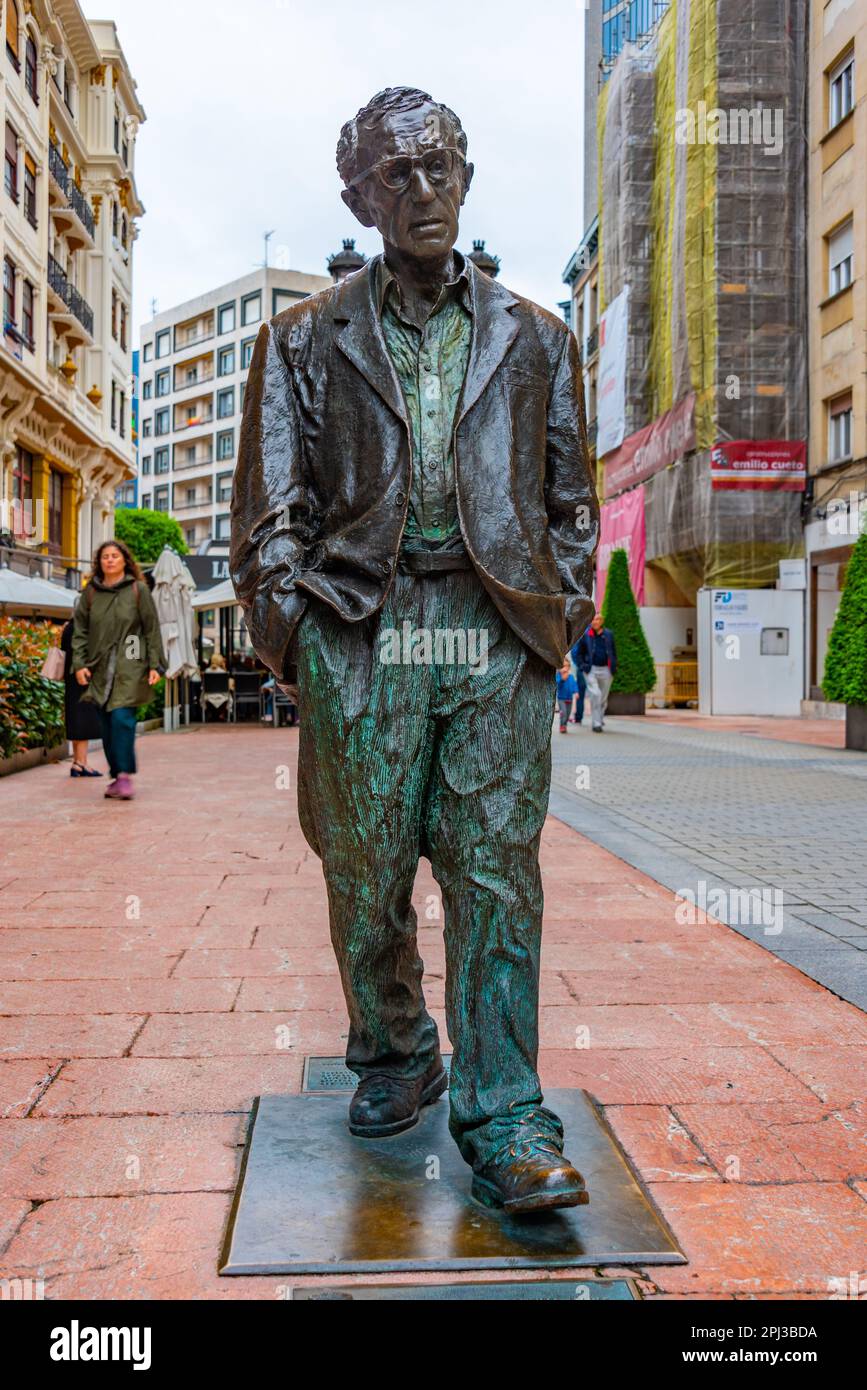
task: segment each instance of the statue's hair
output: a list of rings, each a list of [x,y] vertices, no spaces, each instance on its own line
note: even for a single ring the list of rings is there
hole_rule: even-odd
[[[408,87],[396,87],[383,90],[377,94],[349,121],[344,124],[341,130],[336,153],[337,170],[345,185],[358,173],[356,157],[359,143],[359,130],[372,131],[389,113],[413,110],[429,103],[449,120],[455,131],[456,143],[462,155],[466,155],[467,139],[459,118],[450,108],[441,103],[435,102],[429,94],[419,89]]]

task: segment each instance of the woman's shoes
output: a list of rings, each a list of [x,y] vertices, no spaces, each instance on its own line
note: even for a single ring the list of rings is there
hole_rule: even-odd
[[[102,772],[94,768],[82,766],[83,765],[74,762],[69,772],[71,777],[102,777]]]

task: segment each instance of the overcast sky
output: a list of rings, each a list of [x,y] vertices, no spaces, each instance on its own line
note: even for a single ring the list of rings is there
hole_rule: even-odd
[[[228,0],[84,0],[90,17],[114,19],[147,116],[137,141],[136,182],[146,209],[134,253],[134,344],[156,298],[159,312],[248,272],[263,260],[262,232],[273,229],[271,264],[279,247],[287,248],[291,268],[325,274],[325,257],[351,235],[367,255],[381,249],[378,234],[357,224],[341,201],[334,156],[340,125],[376,92],[389,85],[418,85],[456,110],[464,124],[477,173],[462,214],[459,250],[481,237],[502,260],[501,279],[508,287],[553,309],[567,294],[560,275],[579,238],[579,106],[581,97],[583,0]]]

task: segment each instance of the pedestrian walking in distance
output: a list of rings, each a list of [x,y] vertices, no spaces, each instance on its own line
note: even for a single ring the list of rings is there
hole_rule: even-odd
[[[564,661],[563,665],[556,675],[556,687],[560,721],[560,734],[568,733],[568,723],[572,708],[573,701],[577,691],[577,685],[573,675],[570,660],[568,655]]]
[[[105,797],[128,800],[134,796],[132,777],[136,770],[135,745],[136,707],[149,699],[149,690],[166,670],[158,619],[150,591],[132,554],[121,541],[106,541],[96,550],[90,581],[76,604],[73,621],[72,666],[77,682],[85,689],[81,701],[94,705],[99,711],[103,744],[112,779],[105,792]]]
[[[573,716],[574,722],[579,725],[583,724],[586,690],[586,679],[580,665],[578,656],[579,638],[575,643],[570,652],[570,656],[577,690]]]
[[[602,613],[596,612],[590,627],[577,644],[578,663],[585,676],[587,692],[590,699],[592,731],[601,732],[604,728],[604,717],[611,685],[617,666],[616,647],[613,632],[604,626]]]

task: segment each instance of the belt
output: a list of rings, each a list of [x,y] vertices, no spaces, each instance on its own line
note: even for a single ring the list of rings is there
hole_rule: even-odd
[[[400,572],[407,574],[424,575],[471,570],[472,566],[466,550],[462,549],[457,551],[438,551],[434,550],[400,551],[398,558],[397,567]]]

